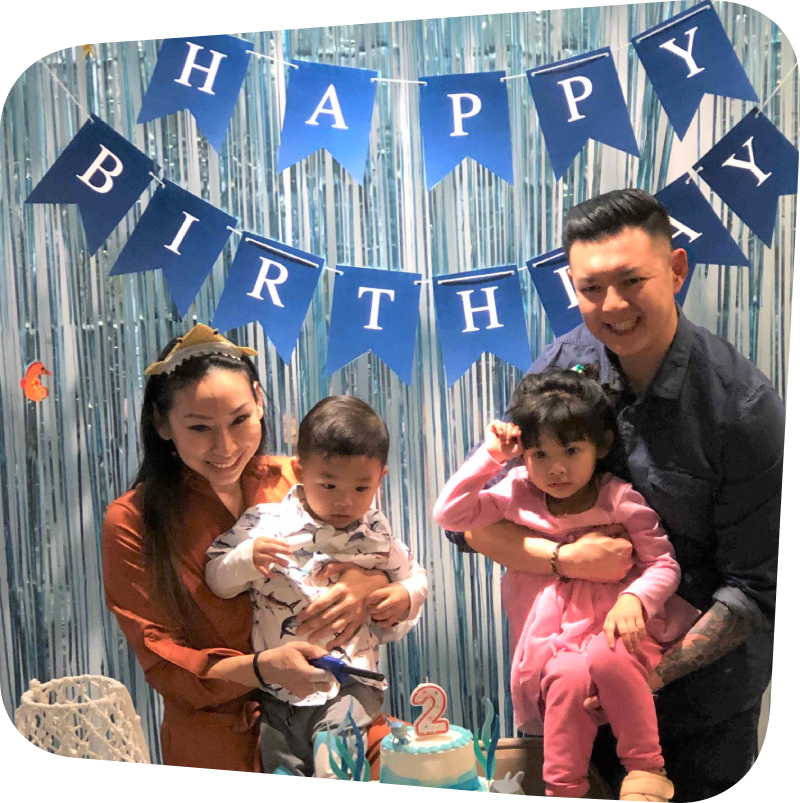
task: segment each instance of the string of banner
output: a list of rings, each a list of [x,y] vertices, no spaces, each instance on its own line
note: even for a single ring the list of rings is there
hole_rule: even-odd
[[[241,237],[211,324],[223,332],[258,320],[283,360],[290,361],[322,269],[335,271],[326,372],[332,374],[368,350],[377,355],[407,384],[412,383],[418,317],[406,311],[419,308],[421,284],[431,282],[447,382],[451,386],[485,350],[524,370],[530,365],[531,356],[518,273],[527,268],[556,336],[565,333],[582,321],[562,248],[529,259],[525,269],[512,265],[475,270],[427,280],[415,272],[344,266],[326,267],[324,258],[236,227],[237,219],[164,178],[156,163],[93,113],[26,199],[26,203],[78,203],[89,252],[94,254],[153,180],[159,185],[114,264],[110,276],[161,269],[179,314],[184,317],[233,231]],[[514,183],[507,80],[527,77],[555,177],[560,178],[590,138],[639,157],[639,151],[610,48],[606,47],[511,76],[504,71],[423,77],[415,80],[381,78],[376,71],[293,60],[280,62],[290,67],[276,171],[281,172],[323,147],[360,183],[364,181],[376,85],[379,80],[418,84],[427,191],[469,156],[510,184]],[[771,247],[779,196],[797,193],[798,151],[756,106],[682,176],[656,194],[670,214],[676,243],[688,251],[692,272],[696,263],[745,266],[750,263],[699,190],[700,176],[765,244]],[[711,3],[706,1],[630,39],[677,136],[683,139],[705,93],[760,102]],[[212,146],[220,151],[252,56],[281,60],[253,52],[251,42],[227,35],[164,40],[136,122],[142,123],[188,108]],[[677,300],[682,303],[691,279],[691,271]]]

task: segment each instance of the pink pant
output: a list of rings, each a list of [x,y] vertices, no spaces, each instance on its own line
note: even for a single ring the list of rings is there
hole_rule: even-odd
[[[654,702],[646,679],[647,671],[642,664],[630,655],[620,639],[614,649],[609,648],[605,634],[595,635],[584,652],[560,651],[545,664],[541,685],[541,696],[544,702],[544,759],[543,774],[547,796],[580,797],[589,790],[587,775],[597,724],[582,706],[589,694],[596,693],[617,740],[617,752],[621,762],[628,772],[639,769],[654,769],[663,767]]]

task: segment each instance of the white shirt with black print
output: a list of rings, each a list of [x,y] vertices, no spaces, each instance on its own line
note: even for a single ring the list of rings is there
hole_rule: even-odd
[[[324,566],[331,561],[352,563],[363,568],[383,570],[392,582],[402,582],[409,594],[411,604],[408,619],[392,627],[384,627],[370,621],[358,629],[349,643],[333,651],[353,666],[377,671],[380,644],[404,637],[416,623],[427,594],[427,576],[406,545],[394,538],[387,520],[379,510],[372,508],[359,520],[342,531],[314,519],[304,507],[305,497],[302,485],[294,485],[281,503],[265,503],[249,508],[231,529],[219,536],[207,550],[206,581],[214,593],[228,599],[248,589],[253,609],[253,647],[255,651],[274,648],[290,642],[304,640],[295,635],[297,614],[338,578],[322,579],[319,575]],[[266,578],[253,565],[253,546],[255,539],[263,536],[284,539],[294,551],[288,567],[272,564],[273,577]],[[302,699],[275,684],[265,688],[278,699],[300,706],[320,705],[339,694],[338,682],[329,692],[315,692]],[[388,686],[385,682],[354,678],[383,690]]]

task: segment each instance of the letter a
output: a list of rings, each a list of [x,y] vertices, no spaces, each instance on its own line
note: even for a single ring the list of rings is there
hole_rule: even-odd
[[[334,115],[335,122],[332,127],[338,129],[348,130],[348,126],[345,123],[334,85],[330,84],[311,117],[306,122],[306,124],[313,125],[319,125],[316,119],[321,113]],[[330,101],[331,108],[324,108],[326,101]]]
[[[753,173],[758,180],[757,186],[759,186],[771,176],[772,172],[765,174],[758,167],[755,163],[753,153],[753,138],[752,134],[749,139],[742,145],[748,149],[749,155],[749,161],[740,160],[735,158],[735,154],[731,155],[723,164],[723,166],[730,166],[748,170]]]
[[[117,156],[101,144],[100,146],[101,150],[100,154],[84,174],[76,177],[96,192],[103,194],[107,193],[113,188],[113,177],[120,175],[123,169],[123,164]],[[105,176],[103,185],[97,186],[91,183],[91,178],[97,172],[101,173]],[[113,159],[116,164],[111,170],[104,169],[102,165],[108,157]]]
[[[670,216],[670,221],[673,227],[677,229],[677,233],[673,234],[673,239],[681,234],[686,235],[689,239],[690,243],[702,236],[702,232],[696,232],[681,222]]]

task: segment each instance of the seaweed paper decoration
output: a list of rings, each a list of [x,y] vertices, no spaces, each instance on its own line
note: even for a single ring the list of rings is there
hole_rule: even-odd
[[[327,736],[327,744],[329,752],[329,761],[331,769],[338,779],[365,782],[370,780],[370,765],[365,759],[365,749],[362,735],[352,716],[352,700],[351,700],[347,716],[343,722],[332,732],[328,727]],[[352,734],[348,736],[343,730],[348,723],[352,730]],[[337,753],[342,763],[337,763],[335,757]],[[351,747],[351,739],[355,741]],[[352,758],[355,751],[355,760]]]
[[[500,727],[499,718],[495,717],[494,707],[490,699],[484,699],[485,707],[485,717],[481,732],[480,741],[477,732],[473,735],[473,748],[477,761],[484,771],[487,782],[493,779],[495,764],[495,755],[499,739]],[[481,746],[481,741],[486,749],[485,755]]]

